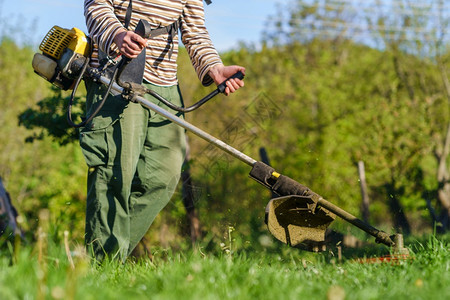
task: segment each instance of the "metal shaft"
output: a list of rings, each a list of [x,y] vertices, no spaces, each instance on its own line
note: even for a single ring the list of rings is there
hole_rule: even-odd
[[[382,243],[388,246],[392,246],[396,244],[392,241],[391,237],[386,233],[375,228],[359,219],[346,211],[326,200],[321,197],[318,201],[318,205],[323,207],[337,215],[346,221],[361,229],[371,235],[375,237],[377,241]]]
[[[191,124],[171,113],[149,101],[143,97],[137,96],[136,98],[139,103],[144,106],[173,122],[177,124],[187,130],[193,133],[199,137],[212,144],[236,158],[250,166],[253,166],[257,161],[250,157],[220,140]],[[114,82],[111,89],[121,94],[124,89]],[[101,82],[107,85],[110,83],[110,79],[100,75],[99,79]]]

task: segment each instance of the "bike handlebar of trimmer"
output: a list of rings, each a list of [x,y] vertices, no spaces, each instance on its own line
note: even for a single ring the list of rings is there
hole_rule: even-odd
[[[244,75],[240,70],[233,75],[225,80],[225,81],[218,85],[216,89],[210,93],[194,104],[186,108],[175,105],[167,100],[161,96],[156,92],[149,89],[146,90],[146,93],[151,95],[166,105],[170,108],[179,112],[187,113],[197,109],[214,97],[220,93],[224,93],[226,88],[226,83],[231,79],[238,79],[242,80],[244,77]]]

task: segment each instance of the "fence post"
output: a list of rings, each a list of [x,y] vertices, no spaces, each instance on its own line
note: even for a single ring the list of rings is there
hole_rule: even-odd
[[[369,215],[370,217],[369,208],[369,198],[368,194],[366,181],[365,170],[364,162],[362,161],[358,161],[358,171],[360,184],[362,199],[362,203],[361,207],[362,213],[362,218],[367,224],[369,221]]]

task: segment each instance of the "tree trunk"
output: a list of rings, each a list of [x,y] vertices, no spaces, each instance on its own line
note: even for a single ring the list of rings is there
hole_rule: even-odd
[[[395,188],[395,182],[390,182],[392,183],[386,184],[386,189],[389,199],[389,205],[393,219],[394,227],[396,231],[402,233],[406,235],[410,234],[411,232],[410,226],[407,218],[402,206],[400,202],[396,196],[397,192]]]
[[[438,162],[437,178],[438,182],[437,198],[442,208],[441,214],[439,216],[439,222],[441,223],[443,232],[450,229],[450,174],[448,170],[447,162],[447,158],[450,153],[450,123],[447,128],[446,136],[443,144],[442,150],[436,151],[435,155]]]
[[[182,173],[181,172],[182,188],[182,198],[184,206],[186,210],[190,235],[192,243],[195,243],[201,235],[200,223],[197,211],[195,207],[195,197],[194,188],[192,180],[190,173],[189,162],[190,157],[189,146],[186,140],[186,155]]]
[[[436,174],[438,183],[437,194],[437,199],[440,206],[440,213],[435,212],[434,214],[435,224],[437,232],[442,233],[450,230],[450,174],[448,170],[447,160],[450,154],[450,122],[447,126],[445,137],[442,143],[438,142],[437,146],[434,152],[438,165]],[[449,105],[450,105],[450,82],[447,74],[447,70],[439,55],[438,54],[437,60],[441,75],[444,87],[444,93],[446,94]],[[437,211],[434,207],[432,211]]]
[[[199,219],[198,214],[195,208],[193,186],[189,170],[188,168],[181,173],[182,184],[182,197],[184,206],[186,210],[188,220],[189,228],[190,235],[192,243],[195,243],[201,234],[200,227],[200,223]]]

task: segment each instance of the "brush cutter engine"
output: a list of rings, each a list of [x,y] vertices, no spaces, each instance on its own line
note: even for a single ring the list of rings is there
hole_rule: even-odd
[[[33,58],[32,65],[35,72],[42,77],[56,86],[64,90],[68,90],[73,88],[75,81],[80,74],[82,68],[90,54],[90,44],[86,35],[80,30],[74,27],[70,30],[62,28],[58,26],[54,26],[47,34],[44,38],[39,47],[42,53],[36,53]]]

